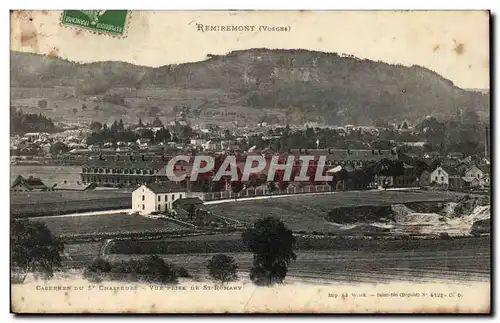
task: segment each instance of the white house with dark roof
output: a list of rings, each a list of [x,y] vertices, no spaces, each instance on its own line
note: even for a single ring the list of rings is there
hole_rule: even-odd
[[[444,167],[438,166],[436,169],[431,172],[430,177],[431,184],[442,186],[448,186],[449,182],[449,173],[442,168]]]
[[[145,184],[140,186],[132,192],[132,211],[141,215],[146,215],[155,212],[168,212],[172,210],[174,201],[181,199],[186,198],[186,190],[179,185],[171,184],[173,185],[159,184]]]
[[[477,166],[473,165],[473,166],[466,170],[463,179],[467,184],[467,186],[472,187],[484,187],[490,185],[490,165],[481,165]]]

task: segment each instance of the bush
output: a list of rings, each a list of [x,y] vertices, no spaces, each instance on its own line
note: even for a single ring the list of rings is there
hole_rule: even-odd
[[[177,276],[177,277],[184,278],[192,278],[192,277],[187,270],[187,269],[181,266],[177,267],[175,269]]]
[[[96,260],[85,269],[84,277],[93,281],[101,281],[105,279],[124,281],[135,281],[155,283],[176,283],[179,276],[179,273],[183,275],[189,275],[185,269],[177,270],[173,265],[165,263],[163,259],[156,255],[152,255],[139,260],[135,260],[123,261],[113,264],[101,259]]]
[[[450,240],[451,238],[451,236],[446,232],[441,232],[439,235],[440,239],[445,240]]]
[[[92,263],[87,266],[86,270],[90,272],[97,272],[108,273],[111,271],[112,267],[111,263],[101,258],[95,259]]]
[[[206,267],[208,268],[210,277],[215,280],[223,284],[227,282],[232,281],[237,279],[237,269],[238,267],[233,257],[228,256],[226,255],[220,254],[212,257],[212,259],[208,261]]]
[[[111,271],[112,267],[112,265],[107,261],[101,258],[97,258],[99,259],[96,259],[84,269],[83,277],[87,279],[92,282],[99,283],[103,281],[103,276]]]
[[[46,280],[52,278],[54,270],[61,266],[61,254],[64,248],[63,243],[53,235],[45,223],[23,219],[24,220],[12,220],[11,225],[11,234],[10,238],[12,275],[16,277],[14,282],[22,283],[29,272],[40,276]]]

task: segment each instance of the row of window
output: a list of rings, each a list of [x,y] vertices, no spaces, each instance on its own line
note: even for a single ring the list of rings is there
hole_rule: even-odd
[[[162,195],[158,195],[158,202],[161,202],[162,199]],[[166,193],[164,196],[164,200],[167,201],[168,201],[168,196]],[[171,200],[174,201],[175,199],[175,194],[172,194],[171,196]],[[179,194],[178,197],[178,199],[181,199],[182,198],[182,194]],[[146,200],[145,199],[145,195],[142,195],[142,201]]]
[[[129,174],[134,175],[132,174],[145,175],[154,175],[159,171],[156,169],[133,169],[111,168],[100,168],[82,167],[82,173],[89,173],[112,174]],[[324,163],[328,166],[333,166],[344,165],[349,164],[355,166],[364,166],[368,161],[355,160],[349,161],[329,160]],[[183,165],[178,168],[174,166],[174,170],[180,170],[182,171],[186,169]]]
[[[171,200],[174,201],[175,199],[175,194],[172,194],[171,196]],[[158,195],[158,202],[162,201],[161,200],[162,195]],[[167,201],[168,199],[168,195],[164,195],[164,200]],[[180,195],[179,193],[178,199],[181,199],[182,197],[181,193]]]
[[[169,202],[170,203],[165,203],[164,206],[164,210],[168,210],[171,209],[171,203]],[[157,209],[157,211],[162,211],[161,206],[161,204],[158,204]]]
[[[129,174],[134,175],[132,174],[143,175],[153,175],[159,171],[155,169],[133,169],[111,168],[88,168],[84,167],[83,169],[82,167],[82,173],[90,173],[111,174]]]
[[[152,178],[147,179],[135,178],[106,178],[108,177],[103,178],[99,176],[84,176],[81,180],[85,183],[96,183],[100,184],[105,183],[124,184],[129,185],[134,184],[151,183],[153,182]]]

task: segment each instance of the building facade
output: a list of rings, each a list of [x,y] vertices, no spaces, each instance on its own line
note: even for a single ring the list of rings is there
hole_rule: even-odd
[[[170,212],[173,208],[173,202],[179,199],[186,198],[186,192],[181,187],[172,185],[170,186],[154,184],[145,184],[140,186],[132,192],[132,211],[141,215],[145,215],[157,212],[161,213],[166,212]]]
[[[15,192],[36,191],[45,191],[50,190],[50,188],[44,184],[40,178],[35,178],[31,176],[25,179],[23,176],[19,175],[17,177],[12,184],[10,190]]]
[[[430,176],[431,184],[441,186],[448,186],[449,182],[449,174],[440,166],[438,166],[435,170],[431,172]]]

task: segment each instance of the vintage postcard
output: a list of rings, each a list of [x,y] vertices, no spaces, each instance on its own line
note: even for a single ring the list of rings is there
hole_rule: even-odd
[[[491,313],[491,161],[489,30],[489,11],[139,11],[114,10],[12,11],[10,61],[10,224],[11,312],[19,313]]]

